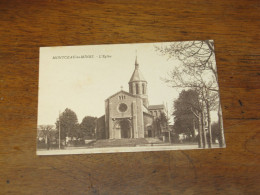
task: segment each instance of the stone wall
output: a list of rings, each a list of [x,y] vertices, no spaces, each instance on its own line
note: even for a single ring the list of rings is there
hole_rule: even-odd
[[[123,118],[127,118],[131,120],[132,122],[132,129],[134,137],[135,138],[143,138],[144,136],[144,129],[143,116],[142,105],[143,103],[141,98],[135,97],[123,91],[122,91],[112,96],[106,100],[106,126],[109,130],[109,139],[113,139],[117,137],[115,133],[115,131],[116,119]],[[125,111],[120,111],[120,104],[125,104],[127,107]]]

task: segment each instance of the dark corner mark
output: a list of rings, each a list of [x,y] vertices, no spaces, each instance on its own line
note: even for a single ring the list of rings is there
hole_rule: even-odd
[[[6,183],[9,184],[11,182],[8,180],[6,180]]]
[[[242,105],[243,107],[243,104],[241,100],[239,99],[238,101],[241,107]]]

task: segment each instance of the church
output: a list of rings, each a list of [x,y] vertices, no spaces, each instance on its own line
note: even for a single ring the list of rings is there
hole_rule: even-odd
[[[161,134],[161,130],[156,123],[156,122],[160,116],[165,110],[164,105],[149,105],[147,90],[147,82],[142,74],[139,69],[139,64],[136,56],[134,71],[128,83],[129,87],[129,92],[125,91],[121,88],[121,90],[107,98],[105,101],[105,114],[97,120],[96,133],[96,139],[121,139],[128,138],[126,139],[137,138],[157,137]]]

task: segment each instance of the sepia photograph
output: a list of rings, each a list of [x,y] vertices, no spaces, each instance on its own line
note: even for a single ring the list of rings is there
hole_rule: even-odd
[[[128,152],[153,151],[226,148],[219,91],[217,69],[213,39],[204,41],[194,41],[124,44],[91,45],[81,46],[41,47],[40,52],[37,136],[37,146],[36,151],[37,155],[53,155]]]

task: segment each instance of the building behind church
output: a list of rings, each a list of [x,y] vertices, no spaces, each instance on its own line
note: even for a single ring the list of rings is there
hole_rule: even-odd
[[[125,91],[122,89],[116,93],[112,95],[105,100],[105,114],[97,120],[96,135],[97,139],[123,139],[155,137],[159,137],[161,134],[161,129],[158,125],[158,120],[160,117],[161,113],[165,112],[165,108],[163,104],[161,105],[149,105],[147,89],[148,84],[139,69],[139,65],[136,57],[135,64],[135,68],[133,73],[128,83],[129,87],[129,92]]]

